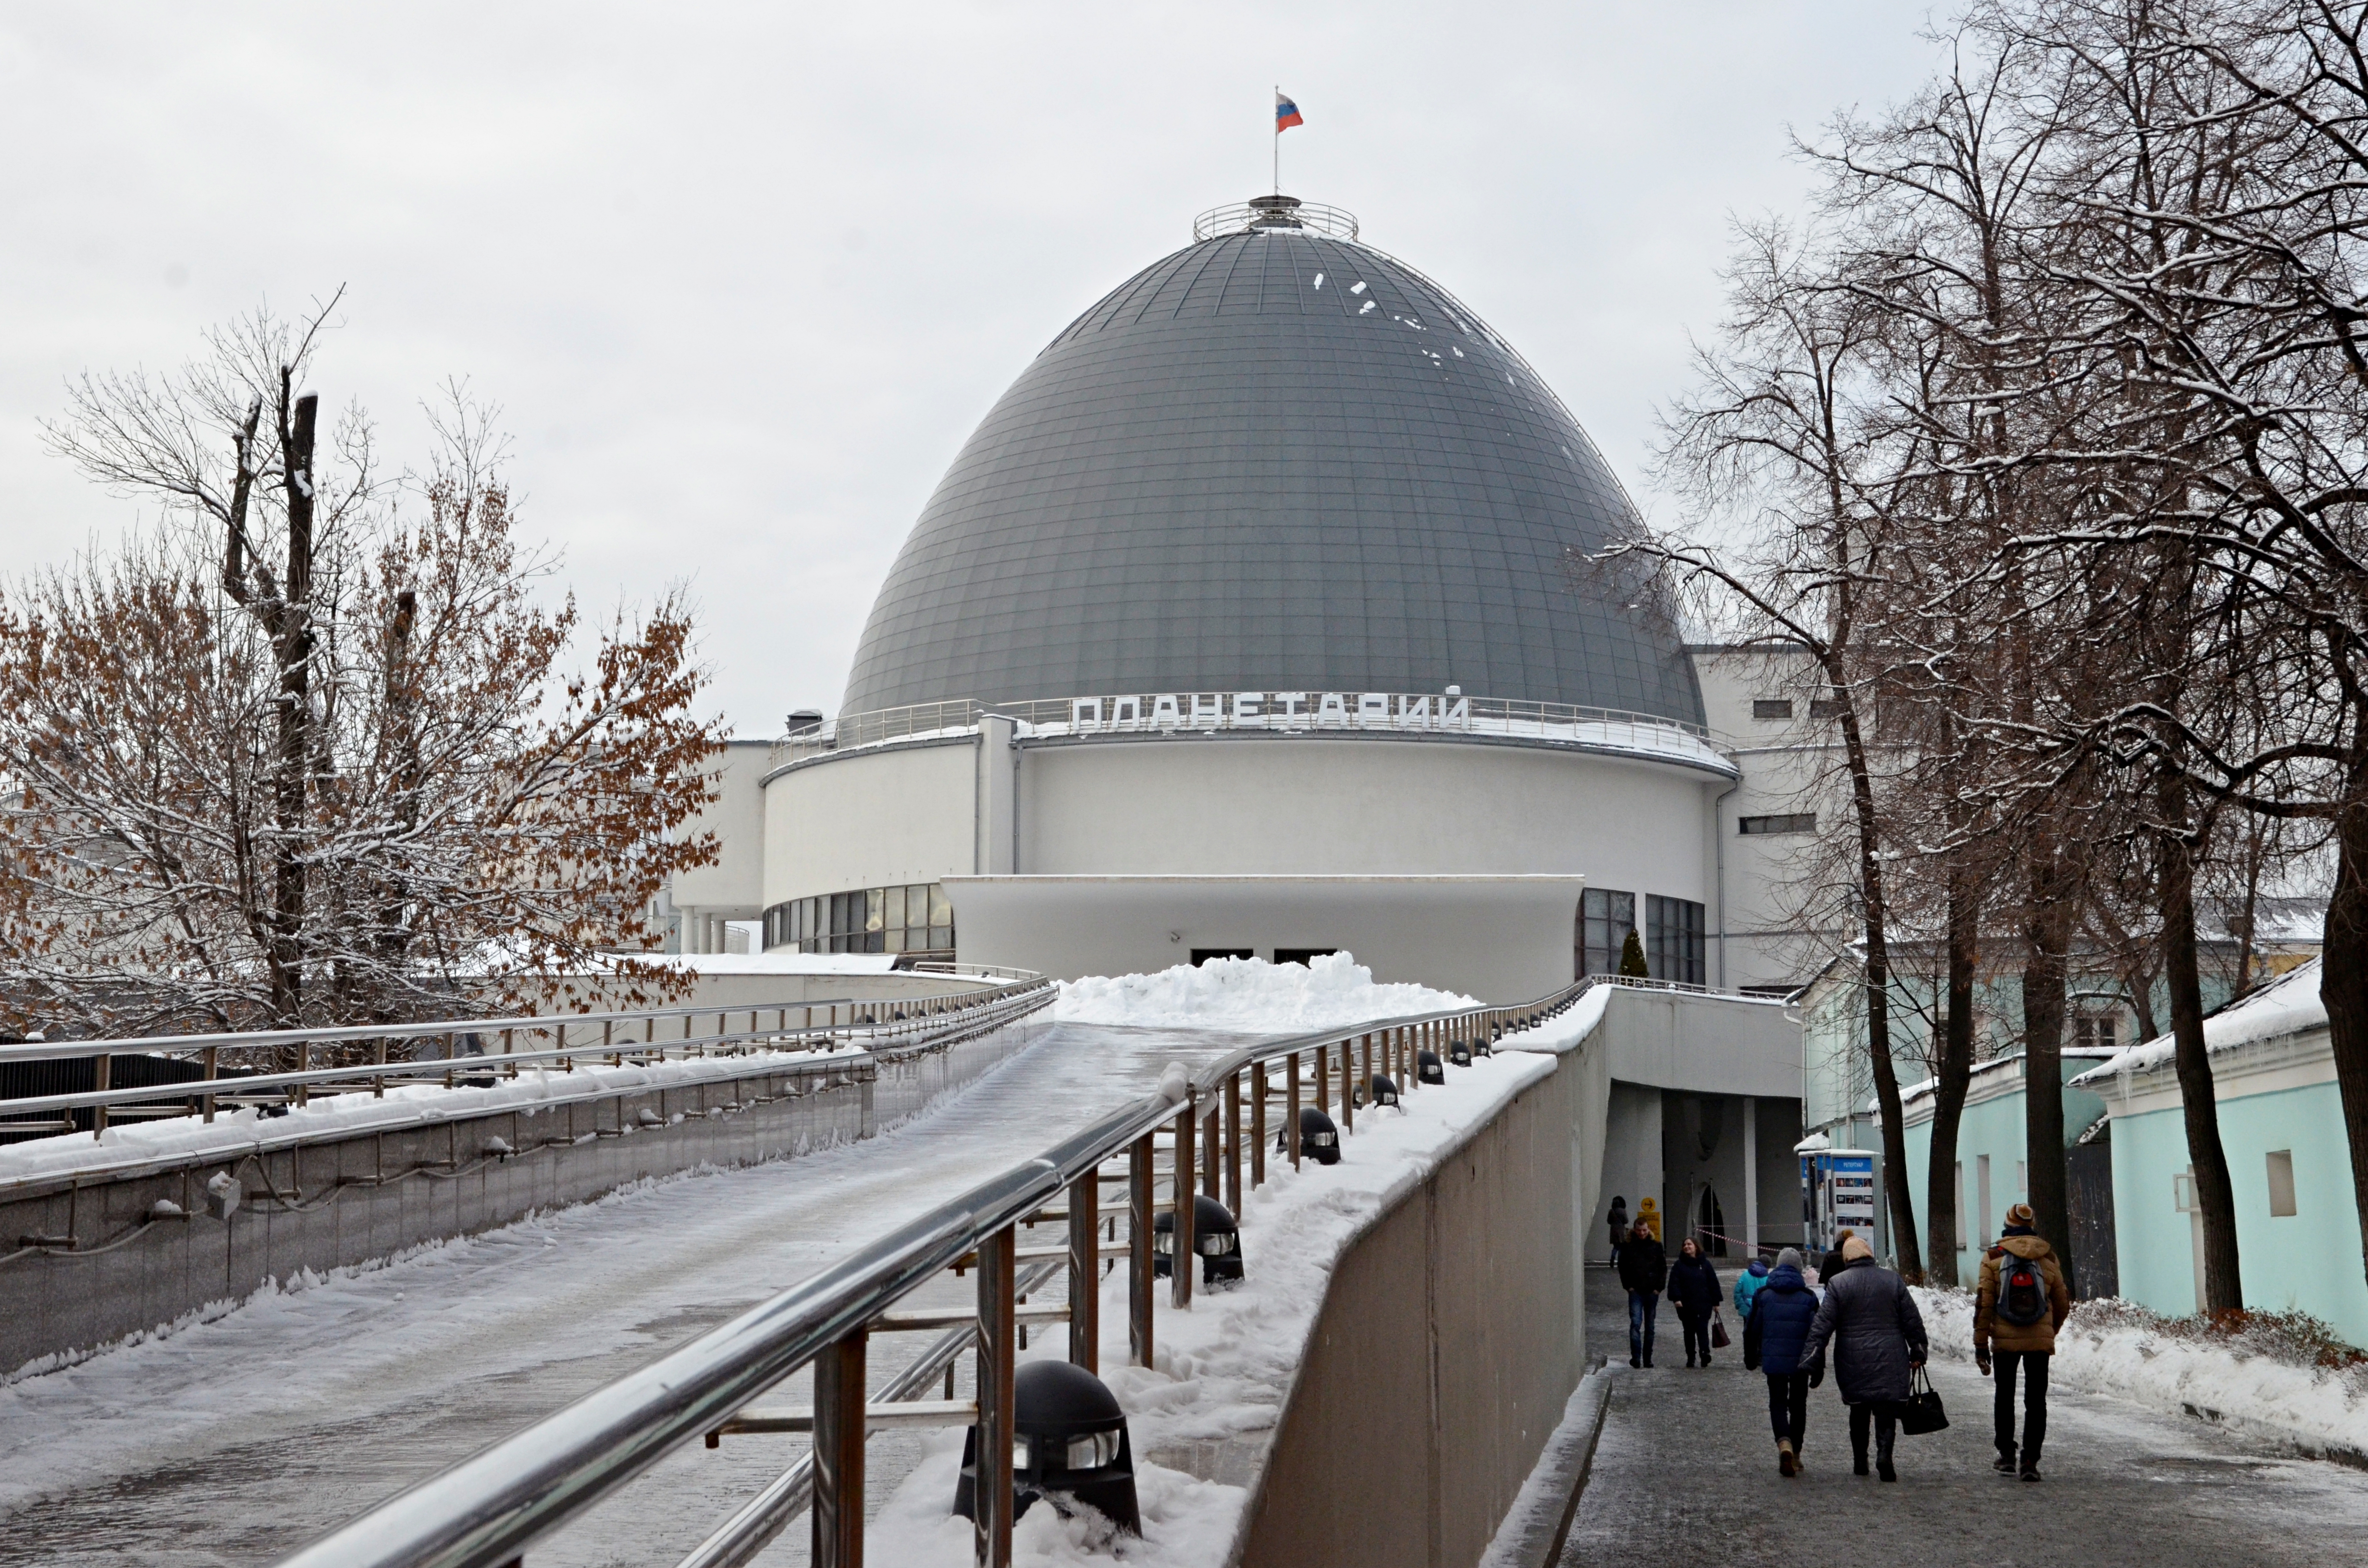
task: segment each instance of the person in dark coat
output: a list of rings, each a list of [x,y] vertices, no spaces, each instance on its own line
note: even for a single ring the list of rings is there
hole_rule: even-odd
[[[1817,1283],[1821,1286],[1845,1267],[1844,1248],[1855,1234],[1854,1231],[1845,1228],[1837,1232],[1833,1247],[1827,1253],[1817,1266]]]
[[[1629,1228],[1630,1222],[1626,1200],[1622,1195],[1614,1195],[1607,1217],[1611,1241],[1609,1263],[1614,1269],[1619,1267],[1622,1241]]]
[[[1790,1478],[1802,1469],[1808,1393],[1825,1376],[1822,1355],[1813,1361],[1803,1354],[1819,1307],[1818,1297],[1803,1278],[1801,1252],[1789,1246],[1780,1253],[1775,1266],[1754,1295],[1744,1328],[1746,1367],[1762,1371],[1767,1379],[1770,1416],[1779,1452],[1780,1473]]]
[[[1875,1430],[1877,1471],[1884,1482],[1896,1481],[1893,1452],[1898,1406],[1909,1397],[1911,1369],[1924,1365],[1930,1346],[1920,1314],[1900,1276],[1877,1265],[1866,1242],[1854,1236],[1842,1245],[1842,1267],[1829,1278],[1804,1350],[1813,1358],[1822,1354],[1830,1339],[1834,1346],[1834,1369],[1841,1398],[1850,1407],[1854,1474],[1866,1475],[1869,1426]]]
[[[1630,1303],[1631,1367],[1651,1368],[1658,1300],[1667,1281],[1668,1263],[1665,1249],[1641,1219],[1634,1223],[1622,1247],[1619,1272]]]
[[[1668,1283],[1668,1296],[1679,1317],[1689,1368],[1707,1368],[1711,1363],[1710,1323],[1721,1301],[1721,1287],[1715,1271],[1696,1238],[1688,1237],[1681,1244],[1679,1257],[1671,1265]]]

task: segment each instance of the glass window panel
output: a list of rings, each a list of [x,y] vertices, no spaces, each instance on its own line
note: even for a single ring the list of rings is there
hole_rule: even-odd
[[[951,950],[954,945],[951,926],[932,926],[929,929],[928,947],[936,950]]]
[[[928,884],[928,922],[933,926],[951,926],[952,920],[951,901],[941,884]]]
[[[886,927],[882,933],[884,940],[884,951],[891,953],[900,953],[906,950],[905,942],[906,929],[900,926]]]
[[[905,925],[905,889],[900,885],[882,890],[884,912],[880,926],[892,930]]]
[[[852,938],[861,943],[860,950],[871,953],[880,953],[885,950],[883,944],[884,933],[879,930],[871,930],[859,938]]]
[[[878,933],[883,928],[884,900],[885,889],[875,888],[867,890],[860,895],[863,909],[862,930],[871,933]],[[879,950],[876,946],[869,950]]]

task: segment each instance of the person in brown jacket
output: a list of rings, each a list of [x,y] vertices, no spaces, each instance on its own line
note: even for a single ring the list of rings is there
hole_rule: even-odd
[[[2070,1312],[2071,1300],[2052,1246],[2034,1233],[2034,1213],[2026,1203],[2010,1207],[1998,1245],[1987,1249],[1980,1273],[1973,1336],[1976,1367],[1987,1376],[1996,1363],[1995,1440],[1998,1454],[1995,1468],[2004,1473],[2016,1473],[2030,1483],[2041,1481],[2038,1464],[2046,1427],[2045,1387],[2056,1332]],[[2015,1392],[2018,1370],[2024,1381],[2025,1416],[2019,1455],[2015,1436]]]

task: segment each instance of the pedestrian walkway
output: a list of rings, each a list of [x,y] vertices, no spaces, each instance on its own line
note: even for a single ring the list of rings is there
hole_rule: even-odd
[[[1937,1347],[1931,1373],[1953,1422],[1942,1434],[1897,1440],[1897,1484],[1851,1475],[1847,1417],[1830,1378],[1811,1395],[1804,1476],[1780,1477],[1761,1376],[1744,1371],[1731,1299],[1725,1314],[1735,1344],[1709,1370],[1688,1370],[1674,1313],[1662,1303],[1656,1370],[1629,1369],[1625,1300],[1609,1269],[1588,1269],[1589,1352],[1611,1358],[1612,1382],[1605,1425],[1561,1562],[1569,1568],[1706,1563],[1730,1568],[1763,1563],[1918,1564],[1918,1568],[2031,1568],[2045,1564],[2163,1563],[2177,1568],[2368,1562],[2368,1473],[2323,1461],[2285,1458],[2189,1418],[2163,1416],[2125,1402],[2055,1391],[2040,1485],[2027,1485],[1991,1470],[1991,1382]],[[1734,1270],[1718,1259],[1730,1294]]]

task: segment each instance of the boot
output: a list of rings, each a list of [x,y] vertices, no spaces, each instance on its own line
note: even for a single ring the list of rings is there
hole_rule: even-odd
[[[1876,1471],[1880,1480],[1886,1483],[1896,1482],[1897,1476],[1893,1461],[1893,1433],[1887,1432],[1878,1432],[1876,1447]]]
[[[2015,1449],[2009,1446],[2001,1448],[1994,1463],[1994,1469],[2003,1474],[2015,1474],[2017,1468],[2017,1454]]]
[[[2043,1480],[2034,1460],[2024,1460],[2020,1468],[2020,1479],[2026,1483],[2038,1483]]]
[[[1690,1353],[1685,1366],[1690,1369],[1693,1369],[1696,1365],[1695,1358]]]
[[[1786,1477],[1793,1477],[1797,1472],[1797,1462],[1790,1439],[1780,1439],[1778,1443],[1780,1473]]]
[[[1866,1448],[1861,1444],[1853,1442],[1853,1454],[1852,1473],[1856,1476],[1863,1477],[1869,1475],[1870,1471]]]

